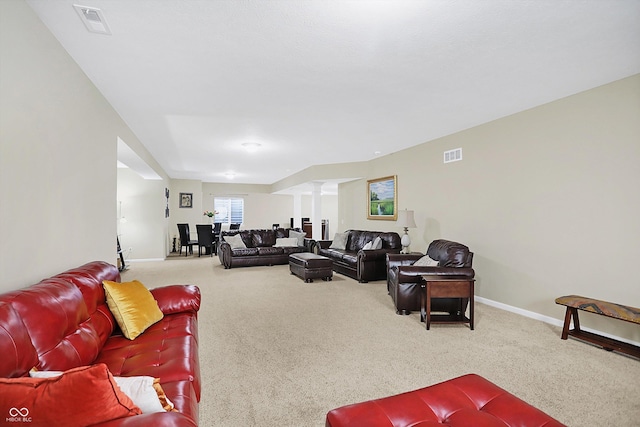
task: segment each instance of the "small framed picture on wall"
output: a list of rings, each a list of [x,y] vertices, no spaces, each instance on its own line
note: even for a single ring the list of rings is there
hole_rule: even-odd
[[[193,193],[180,193],[179,203],[179,207],[182,208],[192,208],[193,206]]]

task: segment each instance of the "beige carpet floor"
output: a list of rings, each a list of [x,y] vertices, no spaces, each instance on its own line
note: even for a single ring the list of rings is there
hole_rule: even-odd
[[[132,263],[122,275],[123,280],[138,279],[150,288],[179,283],[198,284],[203,295],[199,321],[199,336],[203,391],[200,406],[200,426],[324,426],[325,414],[335,407],[416,389],[468,373],[477,373],[570,426],[640,426],[640,361],[572,340],[560,340],[560,328],[482,304],[476,304],[476,329],[472,331],[465,325],[435,325],[427,332],[417,312],[405,317],[396,315],[384,281],[361,284],[345,276],[335,275],[333,281],[306,283],[289,273],[288,266],[223,268],[216,257],[170,257],[165,261]]]

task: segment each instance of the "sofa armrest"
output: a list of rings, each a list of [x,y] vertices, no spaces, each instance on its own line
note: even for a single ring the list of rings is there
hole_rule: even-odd
[[[200,289],[194,285],[172,285],[151,289],[150,291],[157,302],[160,309],[165,315],[191,311],[196,314],[199,310],[201,301],[201,296]]]
[[[412,266],[398,266],[393,268],[397,268],[398,283],[410,283],[419,282],[422,280],[422,276],[432,276],[447,279],[452,279],[456,278],[465,279],[470,279],[474,277],[476,272],[471,268],[444,267],[416,266],[410,265]]]
[[[364,250],[360,249],[357,254],[359,260],[363,262],[378,261],[382,259],[386,261],[386,257],[389,252],[385,249],[373,250]]]
[[[309,252],[313,252],[316,244],[316,241],[310,238],[306,238],[305,236],[304,240],[304,244],[303,245],[305,249],[305,251]]]
[[[332,240],[319,240],[314,243],[320,248],[324,249],[328,249],[332,243]]]
[[[224,241],[225,240],[220,240],[218,250],[218,255],[220,262],[224,267],[225,269],[229,269],[231,267],[232,255],[232,251],[231,247],[228,242]]]
[[[413,264],[419,259],[425,255],[421,254],[407,254],[387,253],[387,267],[390,271],[393,267],[402,266],[408,266]]]

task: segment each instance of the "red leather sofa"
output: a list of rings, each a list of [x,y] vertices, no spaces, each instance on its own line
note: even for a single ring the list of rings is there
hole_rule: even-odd
[[[561,427],[561,423],[539,410],[478,375],[469,374],[424,388],[405,393],[337,408],[329,412],[326,417],[326,427],[392,427],[437,426],[468,427],[473,426],[494,427]]]
[[[198,348],[198,329],[197,316],[201,299],[199,287],[191,285],[173,285],[150,290],[165,317],[133,340],[123,337],[106,303],[102,280],[121,281],[117,267],[104,262],[92,262],[44,280],[32,286],[0,295],[0,377],[11,378],[28,376],[31,369],[65,371],[74,367],[104,363],[114,376],[151,376],[160,379],[160,384],[177,411],[143,414],[109,421],[95,426],[125,427],[148,426],[198,426],[198,405],[201,390]],[[64,402],[67,406],[75,402]]]

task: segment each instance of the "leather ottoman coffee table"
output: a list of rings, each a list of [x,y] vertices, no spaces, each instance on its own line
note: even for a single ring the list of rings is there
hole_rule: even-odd
[[[308,252],[304,252],[302,253],[294,253],[289,256],[289,260],[290,272],[308,283],[313,281],[314,278],[321,278],[325,281],[329,281],[332,280],[332,271],[333,263],[331,259],[323,256]]]
[[[395,395],[349,405],[328,411],[326,418],[325,427],[383,427],[432,426],[468,427],[485,426],[518,427],[566,427],[562,423],[477,374],[468,374],[427,387]]]

